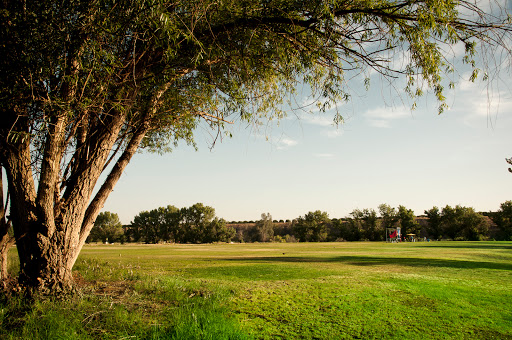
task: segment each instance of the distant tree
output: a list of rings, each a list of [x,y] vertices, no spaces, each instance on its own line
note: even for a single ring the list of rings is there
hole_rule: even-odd
[[[236,231],[234,232],[233,241],[242,243],[243,242],[247,242],[246,238],[245,237],[245,230],[237,227],[233,229]]]
[[[272,240],[274,236],[274,227],[276,222],[273,221],[270,213],[262,213],[260,221],[256,221],[255,230],[256,228],[256,241],[261,242],[268,242]]]
[[[182,242],[189,243],[201,243],[206,235],[208,226],[213,220],[215,217],[215,209],[211,207],[203,205],[202,203],[197,203],[188,208],[182,208],[180,211],[181,216],[180,229],[183,234]]]
[[[463,207],[458,205],[454,208],[447,205],[442,211],[442,226],[443,234],[452,239],[479,240],[484,238],[488,231],[488,223],[484,216],[475,212],[473,208],[469,207]]]
[[[135,241],[142,241],[146,243],[157,243],[162,240],[161,234],[162,226],[164,222],[163,209],[155,209],[150,211],[143,211],[138,214],[134,218],[133,222],[129,225],[129,234],[131,238]]]
[[[355,209],[350,214],[354,224],[357,225],[360,231],[361,239],[372,241],[382,241],[385,236],[385,231],[382,226],[378,218],[376,210],[370,209]]]
[[[130,224],[126,226],[125,233],[126,240],[129,242],[138,242],[142,240],[143,234],[143,226],[135,221],[135,219],[143,212],[139,212],[139,213]]]
[[[299,217],[293,227],[294,232],[294,236],[302,242],[315,242],[326,241],[328,234],[328,225],[330,222],[327,212],[322,212],[319,210],[313,212],[309,212],[303,216]]]
[[[339,219],[333,217],[330,221],[328,230],[328,234],[327,241],[347,240],[343,237],[343,233],[342,226]]]
[[[159,233],[159,235],[162,241],[175,241],[178,233],[181,218],[180,209],[171,205],[166,206],[168,207],[163,208],[159,208],[159,212],[162,216],[160,218],[161,223]]]
[[[420,229],[419,223],[416,220],[416,216],[412,210],[400,205],[398,208],[397,216],[399,225],[400,225],[402,234],[406,235],[409,233],[419,235]]]
[[[93,242],[100,241],[104,243],[108,241],[109,242],[116,242],[120,241],[124,234],[122,223],[121,223],[117,214],[106,211],[100,213],[94,222],[94,226],[89,236],[88,241]]]
[[[206,229],[203,235],[202,243],[223,242],[230,242],[235,236],[236,231],[232,228],[229,228],[225,220],[215,217],[211,222],[206,224]]]
[[[236,231],[232,228],[228,228],[225,220],[215,217],[215,209],[201,203],[197,203],[192,206],[179,209],[171,205],[147,211],[140,212],[129,226],[127,232],[131,240],[136,241],[142,241],[146,243],[156,243],[164,241],[173,241],[179,243],[206,243],[222,241],[229,242],[234,236]]]
[[[496,225],[498,229],[498,233],[495,237],[499,240],[512,241],[512,201],[508,200],[500,205],[500,209],[493,215],[493,220]]]
[[[457,211],[457,207],[453,208],[447,204],[442,210],[442,225],[443,235],[447,236],[448,238],[455,239],[461,235],[463,225],[460,220],[461,214],[460,215],[461,210]]]
[[[442,231],[443,227],[442,222],[442,217],[441,212],[437,206],[435,206],[429,210],[425,210],[424,212],[428,218],[428,223],[427,232],[432,239],[440,239],[442,236]]]
[[[380,220],[381,226],[383,230],[386,230],[386,228],[392,228],[398,226],[396,225],[400,218],[399,218],[397,209],[394,208],[387,204],[380,204],[378,207],[379,212],[380,216]]]
[[[352,218],[349,218],[345,220],[339,219],[331,219],[331,232],[329,236],[334,240],[338,240],[341,239],[347,241],[357,241],[361,239],[362,224],[358,221]]]
[[[511,165],[512,165],[512,158],[507,158],[505,159],[508,164]],[[508,171],[512,173],[512,168],[508,168]]]
[[[289,219],[287,222],[280,223],[276,225],[273,226],[274,230],[274,238],[279,235],[285,241],[287,234],[288,236],[293,235],[293,228],[292,223]]]
[[[414,234],[419,234],[420,229],[413,211],[401,205],[397,208],[393,208],[386,204],[381,204],[378,208],[380,215],[381,228],[384,232],[387,228],[401,227],[401,235]]]

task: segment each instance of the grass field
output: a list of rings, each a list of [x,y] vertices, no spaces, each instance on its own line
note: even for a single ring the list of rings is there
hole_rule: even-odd
[[[75,267],[82,294],[69,301],[40,301],[28,308],[17,299],[1,302],[1,338],[82,339],[282,339],[404,338],[415,339],[512,339],[512,242],[429,242],[396,244],[348,243],[299,243],[180,245],[89,245],[84,248]]]

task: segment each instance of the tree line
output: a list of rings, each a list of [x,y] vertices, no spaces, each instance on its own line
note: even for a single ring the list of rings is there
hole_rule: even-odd
[[[198,202],[190,207],[180,208],[170,205],[147,211],[140,212],[129,225],[123,226],[120,221],[118,215],[108,212],[100,213],[88,238],[88,242],[133,242],[156,243],[164,242],[185,243],[198,243],[229,242],[233,237],[235,232],[233,228],[228,228],[225,220],[215,216],[215,209]]]
[[[441,209],[435,206],[424,212],[425,216],[416,216],[412,210],[401,205],[395,208],[383,203],[376,209],[355,209],[345,218],[329,218],[328,213],[318,210],[309,212],[293,220],[284,222],[273,220],[270,213],[261,214],[261,219],[254,222],[228,222],[221,218],[216,217],[214,208],[197,203],[190,207],[180,209],[171,205],[139,213],[129,225],[122,225],[117,214],[109,212],[100,212],[87,242],[133,242],[156,243],[166,242],[181,243],[244,242],[321,242],[344,241],[384,241],[388,232],[400,226],[402,236],[411,235],[416,239],[441,240],[512,240],[512,201],[506,201],[500,205],[500,209],[496,212],[478,213],[472,208],[458,205],[454,207],[448,205]]]

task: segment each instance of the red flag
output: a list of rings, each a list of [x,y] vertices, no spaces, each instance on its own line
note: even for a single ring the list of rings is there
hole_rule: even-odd
[[[390,238],[396,238],[397,236],[397,230],[395,230],[390,234]]]

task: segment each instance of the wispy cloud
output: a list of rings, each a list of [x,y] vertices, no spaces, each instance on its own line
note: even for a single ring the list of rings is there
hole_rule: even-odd
[[[320,113],[314,114],[309,114],[305,113],[300,116],[300,119],[304,121],[306,123],[319,126],[330,126],[334,125],[332,117],[329,117],[324,115],[320,115]]]
[[[298,144],[298,141],[288,138],[285,137],[278,140],[277,145],[277,149],[280,150],[287,149],[294,146]]]
[[[488,123],[494,124],[494,120],[498,118],[499,114],[512,112],[512,98],[510,94],[510,88],[508,84],[498,79],[487,83],[483,83],[479,81],[472,82],[468,80],[460,81],[458,85],[459,92],[454,95],[454,99],[455,103],[452,109],[463,117],[465,125],[472,126],[475,124],[481,124],[481,118],[488,119]],[[469,79],[469,73],[462,76],[463,79]]]
[[[389,122],[385,120],[375,119],[368,119],[367,122],[370,126],[378,128],[390,128],[391,126]]]
[[[364,115],[368,124],[371,126],[379,128],[387,128],[391,127],[391,121],[405,118],[410,116],[411,112],[407,108],[403,107],[399,108],[394,108],[378,107],[380,108],[369,109]]]
[[[365,114],[366,117],[372,119],[378,119],[389,120],[398,119],[410,116],[410,111],[403,107],[391,108],[386,108],[381,107],[377,108],[368,110]]]
[[[332,128],[328,129],[325,129],[323,134],[329,138],[336,138],[342,136],[344,133],[345,132],[341,129],[337,128]]]

